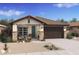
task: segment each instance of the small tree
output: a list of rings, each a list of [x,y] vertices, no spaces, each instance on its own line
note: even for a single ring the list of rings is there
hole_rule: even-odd
[[[77,18],[73,18],[70,22],[77,22]]]
[[[58,19],[58,21],[66,23],[68,22],[66,21],[62,18],[63,19]]]
[[[64,19],[59,20],[62,22],[65,22]]]
[[[0,20],[0,23],[7,26],[5,29],[5,31],[4,29],[0,35],[0,38],[1,42],[5,42],[4,43],[12,41],[11,38],[12,34],[11,36],[12,31],[11,33],[12,29],[12,28],[11,24],[8,24],[14,20],[9,20],[11,21],[7,20]]]

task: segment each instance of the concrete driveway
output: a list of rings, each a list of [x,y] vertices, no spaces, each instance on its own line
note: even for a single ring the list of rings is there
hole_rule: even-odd
[[[47,52],[43,52],[39,53],[41,52],[33,53],[27,53],[30,54],[36,54],[47,55],[45,54],[50,55],[79,55],[79,41],[75,40],[63,39],[47,39],[46,42],[50,42],[56,46],[62,48],[64,50],[55,50]]]

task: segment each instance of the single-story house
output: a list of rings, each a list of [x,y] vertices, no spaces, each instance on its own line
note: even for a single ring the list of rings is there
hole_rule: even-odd
[[[76,22],[70,22],[69,25],[69,32],[73,32],[78,34],[79,37],[79,22],[78,21]]]
[[[70,22],[69,25],[71,28],[79,28],[79,21],[75,22]]]
[[[28,15],[30,16],[26,16],[24,17],[19,19],[12,22],[11,21],[12,27],[12,37],[13,41],[17,41],[19,39],[17,38],[21,36],[24,37],[22,36],[27,37],[28,34],[31,34],[32,36],[32,38],[37,38],[39,35],[39,40],[47,39],[52,38],[63,38],[67,35],[65,33],[66,29],[65,29],[67,25],[68,27],[68,24],[66,23],[61,22],[52,20],[45,18],[37,16],[32,16]],[[65,35],[64,36],[64,34],[65,34]]]

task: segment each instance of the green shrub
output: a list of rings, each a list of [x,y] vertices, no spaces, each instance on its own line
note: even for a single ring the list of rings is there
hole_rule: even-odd
[[[2,34],[0,34],[0,41],[4,43],[9,42],[13,41],[11,39],[11,38]]]
[[[7,41],[7,40],[6,36],[0,35],[0,38],[1,42],[6,43]]]
[[[45,45],[44,47],[49,47],[49,45]]]
[[[68,39],[72,39],[74,37],[69,33],[68,32],[67,37]]]
[[[69,32],[67,35],[68,40],[69,39],[72,39],[74,37],[78,37],[78,33],[73,32]]]
[[[72,32],[71,35],[72,36],[78,37],[78,33],[76,33]]]

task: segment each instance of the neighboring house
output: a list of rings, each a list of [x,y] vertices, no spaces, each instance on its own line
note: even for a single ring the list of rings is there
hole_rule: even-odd
[[[69,24],[70,28],[79,28],[79,22],[78,21],[76,22],[70,22]]]
[[[7,26],[0,24],[0,35],[2,32]]]
[[[23,36],[27,37],[28,34],[31,34],[32,36],[32,38],[37,38],[39,35],[39,40],[47,39],[52,38],[64,38],[64,36],[65,32],[63,32],[67,30],[65,29],[64,28],[69,25],[66,23],[56,21],[44,18],[36,16],[26,16],[24,17],[14,21],[10,24],[12,24],[12,37],[13,41],[17,41],[18,39],[18,37]]]
[[[69,23],[69,32],[71,32],[78,33],[78,37],[79,35],[79,22],[73,22]]]

